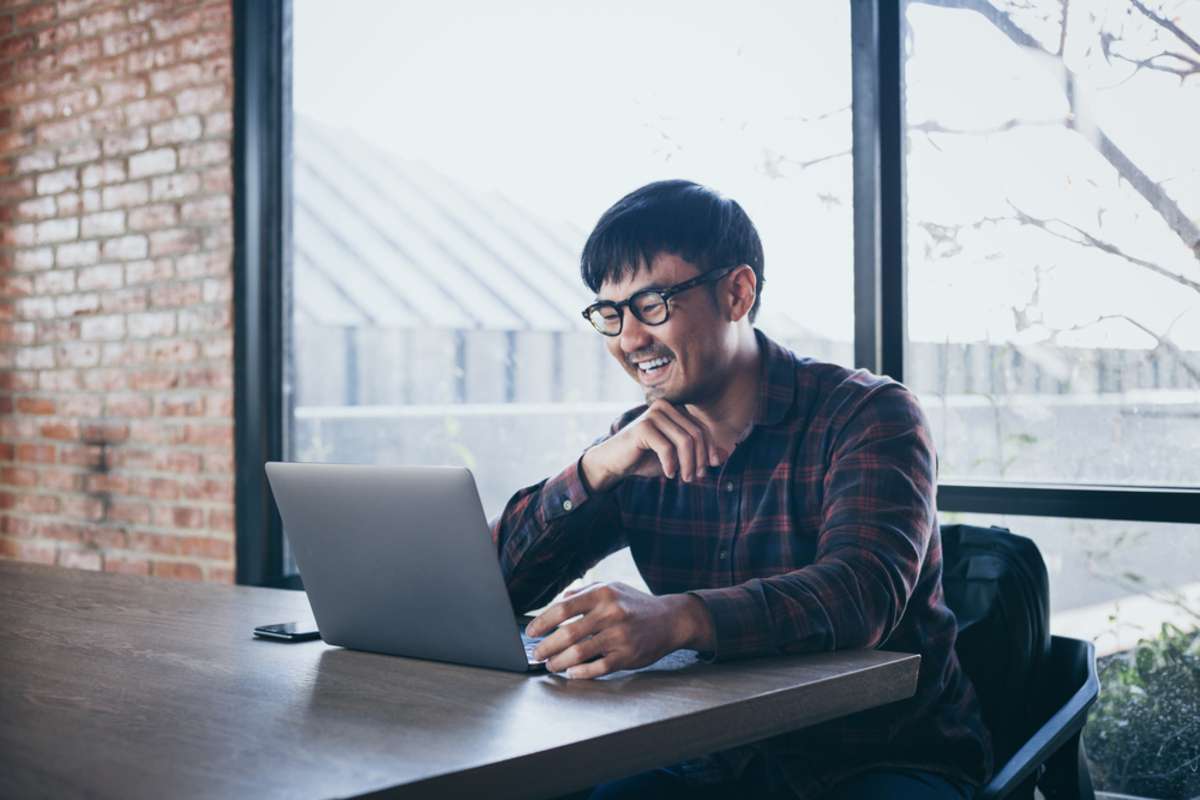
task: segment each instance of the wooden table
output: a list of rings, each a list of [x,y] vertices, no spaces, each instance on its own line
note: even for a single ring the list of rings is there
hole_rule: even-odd
[[[596,681],[571,681],[548,674],[532,676],[342,650],[317,641],[289,644],[252,639],[253,626],[303,617],[309,612],[305,594],[280,590],[196,584],[77,571],[0,561],[0,797],[331,797],[381,792],[402,797],[546,797],[912,696],[920,657],[871,650],[704,665],[682,651],[649,668]]]

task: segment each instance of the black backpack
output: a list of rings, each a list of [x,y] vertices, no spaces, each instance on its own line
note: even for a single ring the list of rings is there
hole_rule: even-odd
[[[1005,763],[1044,720],[1036,718],[1036,688],[1050,652],[1048,573],[1040,553],[1031,540],[999,527],[984,528],[970,525],[948,525],[941,528],[944,559],[943,583],[947,604],[957,617],[958,631],[956,654],[979,694],[985,722],[992,736],[996,767]]]

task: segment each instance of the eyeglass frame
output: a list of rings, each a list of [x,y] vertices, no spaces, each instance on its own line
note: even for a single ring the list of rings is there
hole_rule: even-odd
[[[727,267],[710,270],[691,279],[663,288],[646,288],[633,293],[623,301],[614,301],[600,300],[588,306],[582,311],[582,315],[592,328],[602,335],[610,337],[618,336],[623,332],[624,322],[624,311],[627,307],[637,320],[647,326],[656,327],[669,321],[671,314],[669,300],[679,294],[706,283],[719,281],[742,265],[736,264]],[[658,322],[650,322],[642,318],[633,304],[635,299],[646,294],[655,294],[659,295],[666,310],[664,318]],[[619,322],[617,331],[610,333],[600,330],[591,319],[592,312],[602,307],[615,308],[619,316]]]

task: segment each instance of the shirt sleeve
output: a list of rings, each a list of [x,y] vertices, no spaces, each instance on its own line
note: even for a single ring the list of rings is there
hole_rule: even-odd
[[[823,651],[880,646],[898,625],[918,580],[935,521],[936,458],[925,418],[913,394],[894,382],[869,395],[836,435],[823,485],[822,519],[814,562],[795,571],[726,588],[693,591],[706,605],[714,622],[717,660],[770,653]]]
[[[604,557],[626,545],[614,492],[594,493],[587,487],[579,459],[556,476],[519,491],[512,497],[501,514],[491,524],[492,538],[497,547],[502,571],[515,610],[519,613],[544,605],[568,584]]]

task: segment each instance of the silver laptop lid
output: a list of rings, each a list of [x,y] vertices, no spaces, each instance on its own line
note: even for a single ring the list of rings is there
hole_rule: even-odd
[[[323,639],[330,644],[371,651],[525,672],[528,663],[472,474],[462,467],[409,467],[280,463],[266,463],[268,479]]]

